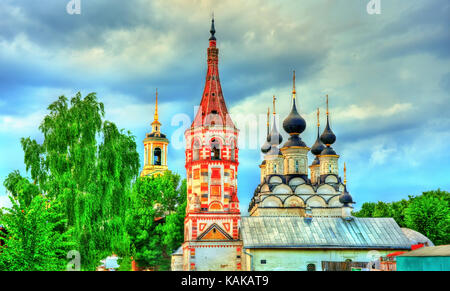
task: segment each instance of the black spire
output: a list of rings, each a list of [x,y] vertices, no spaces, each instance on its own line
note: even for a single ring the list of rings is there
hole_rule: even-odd
[[[265,142],[261,148],[262,153],[268,153],[271,147],[270,143],[267,140],[268,138],[270,133],[269,132],[269,122],[270,114],[270,110],[268,107],[267,118],[267,133],[266,140]]]
[[[306,122],[303,118],[298,112],[296,106],[296,100],[295,77],[295,70],[293,73],[293,89],[292,93],[293,99],[292,108],[290,114],[286,118],[283,123],[283,128],[290,136],[287,142],[282,147],[298,146],[302,147],[306,147],[306,145],[299,136],[306,128]]]
[[[321,153],[325,147],[322,142],[321,142],[319,133],[320,129],[320,125],[319,120],[320,112],[318,107],[317,112],[317,137],[315,142],[311,149],[311,153],[315,155],[316,157],[321,154]],[[318,159],[317,160],[318,162]]]
[[[214,21],[214,16],[212,17],[211,30],[210,28],[211,38],[210,36],[209,40],[216,40],[215,36],[214,35],[216,31],[215,32]]]
[[[327,97],[327,124],[321,136],[320,137],[321,142],[326,145],[326,148],[322,151],[321,155],[336,155],[336,152],[332,149],[331,144],[332,144],[336,141],[336,137],[332,130],[331,129],[329,124],[329,120],[328,101],[328,94]]]

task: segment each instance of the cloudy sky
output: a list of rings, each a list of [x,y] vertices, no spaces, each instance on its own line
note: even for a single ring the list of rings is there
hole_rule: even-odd
[[[211,12],[214,11],[220,59],[220,75],[225,99],[241,130],[241,143],[238,193],[244,213],[259,181],[260,153],[256,144],[264,139],[264,115],[274,93],[278,97],[277,109],[281,121],[289,112],[292,70],[296,69],[298,98],[301,113],[307,121],[308,127],[301,137],[311,146],[316,138],[315,111],[318,106],[325,112],[325,93],[330,96],[331,125],[338,138],[334,147],[340,156],[340,169],[346,161],[348,170],[348,188],[359,208],[366,201],[392,201],[439,187],[450,191],[450,95],[450,2],[434,0],[381,0],[381,15],[369,15],[365,9],[369,0],[198,1],[164,0],[93,1],[81,0],[81,15],[69,15],[66,11],[67,0],[30,1],[26,0],[1,0],[0,9],[0,183],[13,170],[18,169],[25,175],[20,138],[30,136],[42,142],[38,127],[49,104],[61,95],[72,96],[79,91],[84,95],[94,91],[105,105],[106,117],[122,128],[131,130],[136,137],[142,161],[143,149],[141,141],[149,130],[153,116],[155,87],[159,90],[161,128],[172,139],[169,151],[169,168],[185,176],[183,147],[180,133],[193,117],[195,106],[199,104],[204,84]],[[248,129],[251,122],[238,116],[251,116],[261,126]],[[6,205],[6,190],[0,186],[0,205]]]

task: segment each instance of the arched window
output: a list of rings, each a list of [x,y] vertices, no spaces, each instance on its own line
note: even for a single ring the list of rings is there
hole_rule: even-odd
[[[316,271],[316,267],[315,264],[308,264],[307,267],[307,271]]]
[[[299,161],[297,160],[295,160],[295,173],[299,173]]]
[[[274,173],[277,173],[277,166],[278,165],[274,164]]]
[[[155,148],[154,151],[154,161],[153,159],[154,163],[152,164],[157,165],[161,165],[162,159],[161,160],[162,156],[162,153],[160,148]]]
[[[211,160],[220,160],[220,145],[219,141],[217,141],[214,137],[211,141]]]
[[[196,140],[193,145],[193,160],[195,161],[200,159],[200,144],[198,140]]]

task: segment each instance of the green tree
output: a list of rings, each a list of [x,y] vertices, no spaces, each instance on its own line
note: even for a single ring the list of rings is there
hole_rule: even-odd
[[[375,205],[375,206],[374,210],[372,214],[373,217],[391,217],[391,212],[390,205],[391,204],[380,201]]]
[[[375,209],[376,203],[372,202],[364,202],[360,210],[358,211],[353,212],[353,215],[356,217],[373,217],[373,213]]]
[[[98,101],[94,92],[83,98],[79,92],[70,101],[64,96],[60,97],[48,107],[49,113],[44,119],[39,127],[45,139],[41,145],[30,138],[23,138],[21,141],[25,156],[26,169],[30,171],[32,179],[41,192],[45,194],[47,199],[61,202],[61,212],[66,221],[64,227],[73,231],[72,237],[81,256],[81,267],[85,270],[93,270],[100,264],[100,260],[113,252],[124,256],[130,253],[130,244],[124,224],[132,183],[139,171],[139,158],[134,137],[131,133],[118,130],[115,124],[104,120],[104,105]]]
[[[5,212],[0,218],[0,224],[4,225],[8,232],[6,238],[0,238],[4,240],[5,245],[0,249],[0,271],[28,271],[61,270],[65,269],[66,265],[66,256],[72,245],[69,233],[65,231],[63,225],[65,221],[61,213],[61,205],[58,200],[50,203],[37,191],[37,187],[29,182],[26,178],[21,177],[18,172],[14,172],[9,175],[4,184],[7,189],[11,193],[9,197],[12,204],[12,208],[4,208]]]
[[[436,197],[431,194],[427,194],[413,198],[410,204],[405,211],[405,218],[406,226],[423,234],[429,238],[433,243],[437,245],[450,243],[450,211],[448,202],[445,199]]]
[[[127,220],[127,227],[129,236],[131,241],[133,258],[137,263],[139,267],[156,267],[161,270],[169,269],[170,265],[170,256],[174,249],[181,244],[183,236],[183,230],[186,202],[186,182],[184,181],[180,184],[180,176],[167,170],[164,175],[160,176],[144,177],[139,178],[134,185],[131,200],[131,205],[128,211]]]

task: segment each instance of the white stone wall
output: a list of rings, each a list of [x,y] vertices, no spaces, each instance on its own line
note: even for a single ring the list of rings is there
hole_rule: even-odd
[[[333,261],[342,262],[349,259],[355,262],[369,262],[373,260],[374,256],[384,256],[395,251],[396,250],[336,250],[320,249],[316,250],[286,249],[244,249],[244,251],[253,255],[253,270],[258,271],[307,271],[307,264],[315,264],[317,272],[322,270],[322,261]],[[251,270],[251,261],[250,256],[244,253],[245,269],[247,271]],[[265,260],[265,265],[260,261]]]

